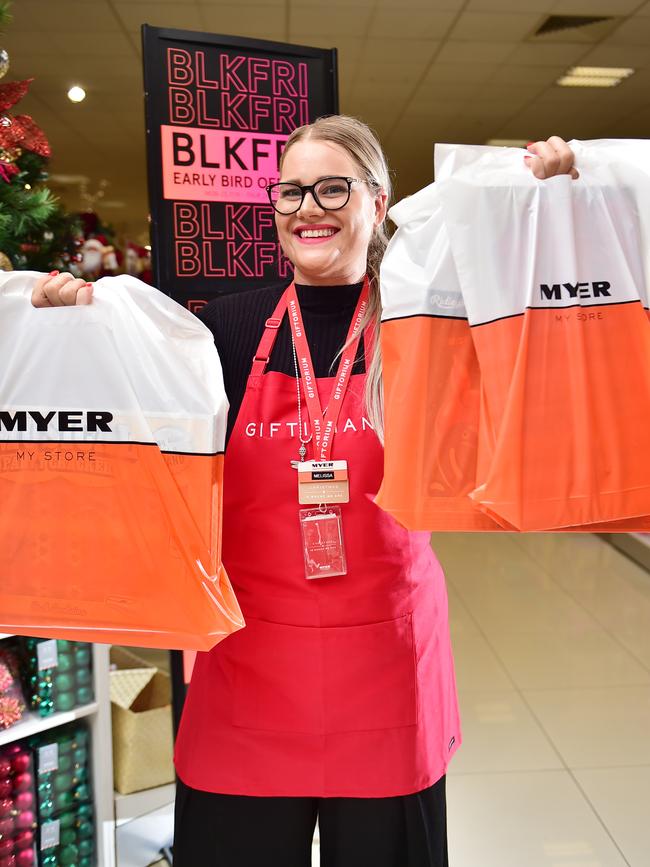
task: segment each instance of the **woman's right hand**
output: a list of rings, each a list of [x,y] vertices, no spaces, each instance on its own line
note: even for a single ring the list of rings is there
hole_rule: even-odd
[[[33,307],[48,307],[82,305],[86,305],[92,302],[93,285],[80,278],[75,278],[71,273],[54,271],[39,278],[35,283],[31,298]]]

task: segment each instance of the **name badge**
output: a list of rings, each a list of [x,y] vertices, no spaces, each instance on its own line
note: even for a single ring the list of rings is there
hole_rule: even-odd
[[[313,461],[298,462],[297,466],[298,474],[298,499],[300,504],[311,505],[349,503],[349,486],[347,461],[343,460],[327,461]]]

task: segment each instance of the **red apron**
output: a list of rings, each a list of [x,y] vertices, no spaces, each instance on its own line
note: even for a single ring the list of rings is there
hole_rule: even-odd
[[[289,463],[298,457],[296,381],[290,375],[265,371],[259,362],[254,365],[224,460],[223,560],[248,625],[207,652],[198,654],[177,740],[175,760],[179,777],[192,788],[219,793],[258,796],[382,797],[409,794],[429,787],[445,773],[449,759],[461,741],[443,571],[430,548],[429,533],[408,531],[373,503],[383,476],[382,446],[362,412],[365,376],[353,375],[343,401],[331,457],[348,459],[351,501],[341,507],[348,570],[345,576],[306,580],[298,515],[296,470]],[[328,401],[334,378],[316,379],[322,405]],[[277,335],[277,320],[269,319],[267,325]]]

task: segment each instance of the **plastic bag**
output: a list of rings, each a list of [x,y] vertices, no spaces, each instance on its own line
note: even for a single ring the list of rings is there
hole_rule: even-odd
[[[650,149],[646,142],[572,142],[581,176],[575,183],[567,175],[539,182],[523,164],[521,150],[462,146],[437,147],[437,182],[397,207],[398,230],[385,257],[382,274],[384,374],[386,381],[386,470],[377,502],[410,527],[420,529],[506,529],[647,530],[650,526],[650,461],[646,433],[650,419],[650,331],[647,308],[650,179],[646,167]],[[450,294],[459,296],[457,325],[451,326],[449,308],[441,312],[434,301]],[[419,395],[403,401],[408,381],[417,381]],[[448,472],[446,496],[441,495],[440,470],[447,460]],[[394,419],[409,435],[389,437]],[[415,331],[426,352],[417,351]]]
[[[131,277],[103,278],[96,283],[93,303],[87,306],[34,309],[29,299],[36,272],[0,274],[0,547],[3,553],[0,582],[0,629],[19,634],[169,648],[207,649],[243,625],[241,612],[221,562],[221,507],[224,442],[227,408],[219,361],[210,332],[194,316],[161,293]]]

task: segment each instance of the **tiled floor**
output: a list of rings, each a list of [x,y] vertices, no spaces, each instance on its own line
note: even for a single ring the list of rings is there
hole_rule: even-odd
[[[450,867],[650,867],[650,575],[595,536],[563,534],[509,535],[439,534],[432,541],[447,574],[452,632],[465,741],[454,759],[448,777]],[[318,865],[318,844],[314,845],[313,865]]]
[[[436,535],[432,541],[448,577],[452,631],[465,742],[453,761],[448,778],[450,867],[650,867],[650,575],[605,543],[592,535]]]

